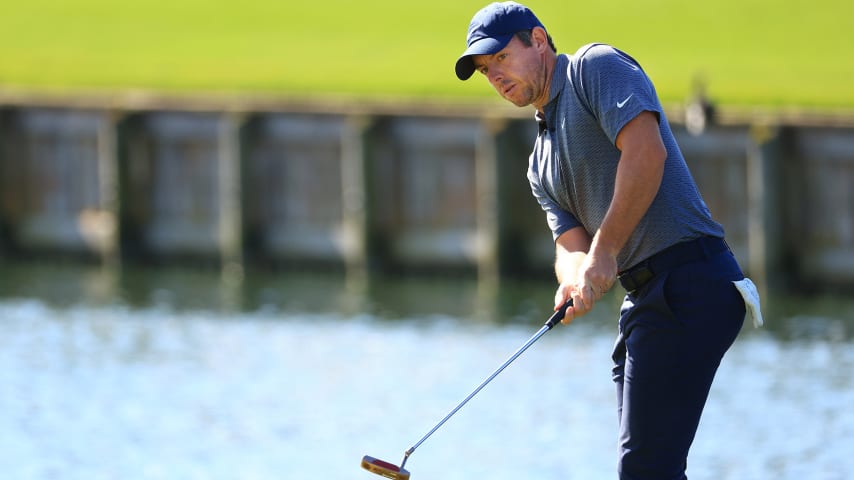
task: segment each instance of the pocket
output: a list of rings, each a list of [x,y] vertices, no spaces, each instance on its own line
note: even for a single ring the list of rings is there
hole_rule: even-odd
[[[681,322],[670,306],[666,292],[666,286],[670,281],[671,272],[664,272],[656,276],[635,295],[631,299],[634,305],[629,309],[625,310],[621,316],[620,323],[621,331],[628,332],[635,324],[640,324],[646,327],[659,328],[675,328],[683,326]]]
[[[744,302],[730,277],[737,272],[730,272],[726,266],[717,265],[713,262],[699,262],[680,267],[671,271],[668,279],[663,287],[663,294],[673,314],[683,324],[700,321],[714,321],[718,322],[723,319],[740,315],[739,324],[744,319]]]

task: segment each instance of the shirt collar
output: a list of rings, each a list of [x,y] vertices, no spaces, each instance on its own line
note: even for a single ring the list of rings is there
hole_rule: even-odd
[[[562,54],[557,56],[550,87],[548,102],[544,106],[544,115],[537,110],[534,117],[538,123],[540,132],[541,132],[554,125],[554,117],[557,101],[566,84],[566,73],[569,63],[569,59],[566,55]]]

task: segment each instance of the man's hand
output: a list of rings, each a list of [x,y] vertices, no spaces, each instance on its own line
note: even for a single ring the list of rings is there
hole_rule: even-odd
[[[569,324],[574,318],[582,316],[590,311],[593,307],[615,283],[617,272],[616,256],[599,250],[595,250],[583,256],[577,268],[576,276],[572,282],[560,284],[555,295],[555,310],[559,308],[569,299],[573,299],[573,306],[568,308],[562,323]]]
[[[555,311],[561,308],[570,298],[575,306],[568,308],[561,323],[568,324],[575,318],[583,315],[590,311],[595,303],[612,286],[613,282],[599,280],[607,276],[610,268],[616,269],[616,259],[605,257],[599,258],[603,254],[592,251],[588,252],[591,248],[591,237],[582,228],[578,227],[563,233],[556,241],[556,258],[555,269],[559,284],[555,294]],[[610,262],[612,266],[608,267]]]
[[[579,283],[583,285],[582,290],[582,294],[591,293],[590,297],[594,302],[599,300],[612,287],[615,282],[617,274],[617,267],[616,254],[604,249],[595,248],[595,244],[593,249],[586,257],[579,271]]]

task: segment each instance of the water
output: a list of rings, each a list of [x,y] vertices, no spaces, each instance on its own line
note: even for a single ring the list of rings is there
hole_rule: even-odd
[[[364,453],[399,464],[403,453],[533,334],[548,314],[549,285],[512,285],[492,295],[467,280],[393,281],[355,289],[342,279],[299,276],[252,278],[241,288],[225,285],[212,274],[178,272],[130,274],[118,281],[97,271],[29,267],[17,270],[10,267],[0,283],[0,471],[9,479],[379,479],[358,467]],[[849,478],[854,465],[849,449],[854,445],[852,312],[850,301],[838,298],[775,304],[768,330],[746,329],[721,366],[689,463],[690,479],[754,479],[833,480]],[[549,332],[414,452],[407,466],[415,479],[614,479],[616,418],[609,363],[617,298],[609,298],[595,315]]]

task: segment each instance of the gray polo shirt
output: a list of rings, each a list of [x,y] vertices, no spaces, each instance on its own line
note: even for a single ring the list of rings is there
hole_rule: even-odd
[[[569,229],[581,226],[592,236],[599,229],[612,200],[617,167],[621,152],[615,147],[617,134],[631,120],[644,111],[654,112],[659,118],[660,131],[667,153],[662,182],[657,195],[617,258],[619,271],[625,270],[654,254],[674,244],[706,235],[724,237],[723,227],[714,221],[699,192],[676,142],[651,81],[636,61],[625,53],[603,43],[583,46],[573,56],[559,55],[550,89],[550,99],[544,108],[544,114],[537,114],[540,132],[529,160],[528,176],[534,196],[546,213],[547,221],[555,239]]]

